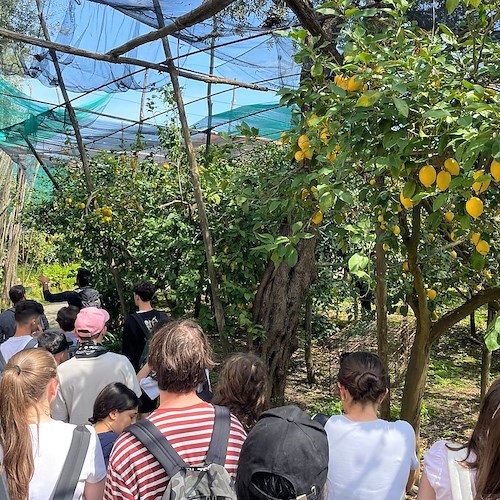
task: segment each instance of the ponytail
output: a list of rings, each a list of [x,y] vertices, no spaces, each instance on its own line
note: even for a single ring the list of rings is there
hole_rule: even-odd
[[[40,349],[27,349],[16,354],[9,361],[0,384],[0,444],[3,450],[3,465],[6,475],[8,488],[11,500],[26,500],[29,495],[29,483],[34,473],[33,447],[27,412],[32,408],[37,409],[37,404],[44,394],[51,379],[57,376],[56,364],[52,355],[47,351]]]

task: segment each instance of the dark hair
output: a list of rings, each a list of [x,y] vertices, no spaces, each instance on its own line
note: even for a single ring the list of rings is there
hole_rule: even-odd
[[[9,297],[13,304],[15,305],[21,300],[25,297],[25,292],[26,294],[25,288],[21,285],[15,285],[10,288],[9,293]]]
[[[289,480],[282,476],[267,472],[256,472],[252,477],[251,483],[264,493],[270,498],[285,500],[296,498],[297,494],[293,485]],[[316,497],[308,496],[308,498],[319,500],[326,499],[326,486],[319,492],[317,492]],[[262,496],[256,496],[250,491],[246,497],[250,500],[259,500]]]
[[[135,284],[133,288],[133,292],[139,296],[142,301],[147,302],[151,301],[156,291],[154,284],[148,281],[142,281]]]
[[[205,369],[210,369],[213,365],[211,348],[207,336],[196,322],[189,320],[182,320],[178,321],[170,321],[153,336],[150,344],[148,362],[151,368],[155,372],[154,376],[160,390],[178,393],[187,393],[196,389],[198,385],[203,383],[206,379]]]
[[[39,317],[44,314],[44,310],[42,304],[33,300],[25,300],[20,302],[16,305],[15,312],[15,322],[23,324],[28,323],[35,318]]]
[[[37,338],[38,342],[38,346],[45,349],[54,355],[59,353],[69,348],[69,344],[64,333],[61,329],[55,328],[50,328],[41,333]]]
[[[261,358],[251,353],[237,353],[228,358],[223,367],[219,376],[213,403],[218,405],[227,406],[243,425],[247,432],[254,426],[260,414],[269,407],[268,398],[267,369]]]
[[[450,449],[467,449],[467,454],[464,460],[465,465],[472,469],[481,469],[485,447],[489,439],[488,434],[490,431],[495,413],[500,413],[498,409],[500,406],[500,377],[492,383],[481,404],[478,419],[472,434],[468,442],[463,446],[456,448],[449,446]],[[474,461],[467,461],[472,452],[476,456]]]
[[[118,382],[107,384],[99,394],[94,402],[93,415],[89,420],[90,423],[94,424],[105,419],[111,412],[116,411],[121,412],[134,409],[138,407],[140,402],[139,399],[132,390],[122,383]]]
[[[83,287],[86,286],[90,286],[92,279],[92,275],[90,271],[86,269],[80,268],[77,272],[76,278],[76,282],[79,286]]]
[[[72,306],[64,307],[58,310],[56,320],[62,330],[66,332],[70,332],[74,331],[75,321],[80,309],[78,307],[70,305]]]
[[[475,500],[499,499],[500,495],[500,404],[494,413],[488,429],[487,438],[482,454],[480,466],[477,473],[476,480],[476,493]],[[500,379],[496,381],[500,382]]]
[[[377,403],[382,395],[386,392],[388,384],[386,371],[380,359],[377,355],[367,352],[354,352],[345,356],[341,361],[338,376],[338,382],[347,389],[355,402],[368,403],[368,402]]]

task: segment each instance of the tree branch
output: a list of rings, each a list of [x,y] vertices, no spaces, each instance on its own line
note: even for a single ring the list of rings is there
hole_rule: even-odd
[[[431,333],[431,342],[433,343],[438,340],[442,334],[454,325],[469,315],[474,311],[483,305],[500,299],[500,287],[494,287],[481,291],[469,299],[463,304],[457,308],[447,313],[434,323],[432,324]]]
[[[202,22],[218,13],[233,2],[235,0],[205,0],[200,6],[174,20],[173,22],[159,29],[137,37],[108,52],[109,55],[118,56],[123,54],[139,46],[149,42],[157,40],[177,32],[183,29]]]

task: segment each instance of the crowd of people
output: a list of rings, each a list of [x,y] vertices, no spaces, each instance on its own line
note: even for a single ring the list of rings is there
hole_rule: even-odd
[[[207,336],[196,322],[188,319],[175,320],[150,305],[156,290],[151,282],[141,282],[133,287],[134,301],[138,309],[125,320],[122,354],[110,353],[102,344],[110,317],[92,288],[88,272],[83,272],[84,280],[75,291],[51,295],[47,278],[41,277],[45,300],[69,302],[56,315],[60,329],[48,328],[42,305],[26,298],[25,290],[18,285],[10,291],[14,307],[0,314],[0,433],[0,499],[170,499],[209,498],[255,500],[259,499],[346,500],[400,500],[411,490],[419,466],[414,429],[405,421],[389,422],[378,418],[378,409],[388,391],[388,377],[378,356],[364,351],[342,355],[337,380],[343,415],[312,417],[296,406],[270,407],[267,370],[263,360],[251,353],[234,354],[224,362],[213,392],[209,374],[214,365],[212,350]],[[481,406],[478,422],[467,444],[438,441],[425,453],[418,500],[500,499],[500,378],[492,384]]]

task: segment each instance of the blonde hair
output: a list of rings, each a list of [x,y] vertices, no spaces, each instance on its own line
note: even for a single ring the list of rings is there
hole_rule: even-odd
[[[268,371],[262,359],[251,353],[236,353],[226,360],[219,377],[213,402],[223,406],[227,406],[240,421],[247,432],[255,425],[260,414],[269,407],[268,396]]]
[[[47,351],[43,349],[26,349],[12,356],[7,364],[3,377],[0,383],[0,441],[3,451],[3,464],[7,479],[7,484],[11,500],[27,500],[29,492],[29,483],[34,473],[34,465],[31,434],[28,419],[28,412],[30,408],[35,408],[45,393],[48,385],[52,379],[57,377],[57,366],[53,356]]]

